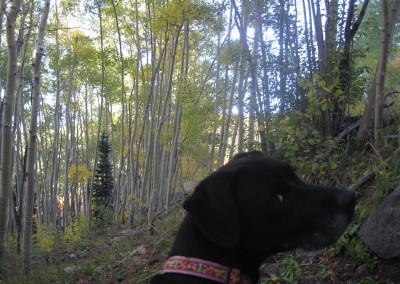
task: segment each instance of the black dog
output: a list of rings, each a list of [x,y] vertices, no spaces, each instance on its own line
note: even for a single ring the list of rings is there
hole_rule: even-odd
[[[300,180],[287,163],[269,158],[258,152],[253,152],[237,155],[228,163],[204,179],[197,187],[192,195],[182,205],[188,212],[177,234],[175,242],[164,267],[164,272],[152,279],[152,283],[256,283],[259,279],[259,266],[271,254],[296,248],[308,250],[320,249],[336,241],[345,230],[354,213],[355,195],[353,191],[335,189],[307,184]]]

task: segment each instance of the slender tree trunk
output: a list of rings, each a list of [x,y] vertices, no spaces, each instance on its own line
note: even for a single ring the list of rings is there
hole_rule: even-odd
[[[397,17],[399,13],[400,1],[396,0],[392,5],[391,11],[389,15],[389,5],[388,0],[380,0],[381,10],[381,28],[382,26],[381,35],[380,56],[379,63],[377,73],[376,88],[375,107],[374,130],[374,138],[375,148],[379,149],[381,145],[383,126],[383,111],[385,96],[384,89],[385,91],[385,84],[386,72],[390,49],[394,32],[394,26],[397,21]]]
[[[92,149],[90,143],[89,127],[89,123],[92,119],[88,116],[92,113],[89,107],[89,92],[88,87],[86,87],[85,94],[85,103],[84,101],[85,108],[83,116],[84,121],[83,125],[84,129],[84,134],[85,138],[84,139],[86,143],[81,146],[82,150],[80,150],[84,153],[84,158],[86,166],[88,171],[90,171],[91,167],[90,163],[92,155]],[[89,199],[89,194],[88,196],[89,191],[88,184],[81,184],[82,189],[83,211],[85,218],[90,218]],[[83,135],[83,130],[82,133]]]
[[[226,64],[225,69],[223,95],[222,114],[220,132],[220,142],[218,152],[218,160],[217,167],[219,167],[224,163],[227,145],[227,141],[229,136],[229,124],[227,128],[226,126],[229,122],[231,118],[231,113],[232,109],[233,101],[231,106],[230,100],[230,96],[233,96],[232,92],[228,92],[228,87],[230,82],[233,87],[235,84],[235,80],[231,81],[228,79],[229,75],[229,66]],[[229,22],[228,26],[231,27],[233,20],[233,6],[231,5],[230,11]],[[231,41],[231,29],[229,27],[227,37],[227,43],[229,44]],[[234,79],[236,79],[236,71],[238,66],[236,65],[234,71],[235,76]]]
[[[166,206],[166,210],[168,210],[170,205],[170,200],[171,194],[173,187],[174,169],[176,169],[176,164],[178,157],[178,146],[181,120],[182,110],[178,102],[176,102],[175,113],[174,128],[174,132],[168,164],[167,182],[165,187],[166,189],[166,201],[165,199]]]
[[[318,68],[322,73],[323,67],[323,63],[322,58],[324,58],[325,57],[324,52],[324,40],[322,22],[322,17],[321,13],[320,2],[319,0],[308,0],[310,12],[312,15],[313,22],[315,29],[314,35],[316,40],[318,61]],[[312,36],[311,34],[311,38],[313,38]]]
[[[237,123],[238,131],[238,142],[237,146],[238,152],[243,152],[244,148],[244,100],[246,89],[246,84],[245,84],[247,73],[247,67],[250,66],[250,55],[248,51],[247,40],[247,34],[249,19],[249,10],[250,2],[246,0],[242,2],[242,12],[240,16],[238,9],[235,9],[236,15],[236,24],[240,32],[240,39],[241,47],[239,68],[238,87],[238,119]]]
[[[68,120],[70,125],[70,136],[71,158],[71,162],[70,166],[75,165],[76,167],[78,163],[77,161],[79,153],[78,154],[77,135],[77,122],[74,118],[78,117],[78,105],[73,104],[77,101],[77,92],[74,90],[72,95],[70,105],[71,103],[72,109],[70,106],[70,112],[67,113]],[[69,179],[70,183],[71,195],[70,199],[71,201],[71,210],[73,210],[72,220],[75,222],[78,217],[78,211],[79,207],[77,187],[77,181],[76,177],[70,175]],[[69,168],[68,166],[66,173],[69,175]],[[72,77],[72,79],[75,85],[75,77]]]
[[[345,110],[347,105],[347,99],[349,95],[351,75],[351,48],[353,41],[355,35],[362,20],[368,4],[368,0],[364,1],[360,14],[356,22],[353,23],[354,14],[355,6],[355,0],[351,0],[348,4],[348,12],[345,25],[344,32],[344,44],[343,48],[342,55],[339,61],[339,78],[340,82],[338,87],[341,89],[335,88],[334,91],[340,90],[344,95],[335,96],[333,97],[332,132],[335,136],[339,134],[341,126],[343,122]]]
[[[11,160],[17,162],[17,170],[20,169],[18,173],[20,183],[18,188],[20,200],[17,202],[20,204],[19,209],[19,228],[17,244],[17,251],[21,252],[21,239],[23,236],[23,228],[25,203],[26,175],[25,176],[27,152],[25,142],[29,140],[27,127],[25,119],[23,119],[24,107],[24,103],[23,89],[25,82],[25,78],[21,75],[25,72],[24,68],[27,64],[26,63],[28,56],[27,57],[28,44],[21,45],[22,42],[29,42],[31,38],[33,23],[33,9],[30,8],[31,4],[31,0],[24,6],[25,10],[21,11],[20,26],[18,33],[17,46],[17,57],[20,58],[20,66],[18,72],[18,79],[16,91],[16,101],[14,111],[14,119],[13,132],[12,136],[17,138],[16,144],[20,150],[20,153],[24,153],[24,159],[19,159],[15,160],[14,157],[19,152],[13,151]],[[26,23],[28,12],[29,14],[29,22]],[[18,163],[23,161],[23,164],[20,168]],[[26,26],[30,27],[26,31]],[[10,203],[12,202],[10,198]]]
[[[261,79],[261,91],[255,91],[257,106],[254,102],[254,107],[259,108],[256,112],[260,138],[261,142],[261,148],[262,152],[266,154],[272,154],[275,150],[275,146],[273,142],[267,141],[269,133],[269,125],[271,121],[271,107],[270,98],[269,79],[267,62],[267,57],[266,52],[267,48],[264,40],[262,18],[262,9],[257,1],[256,7],[255,5],[256,11],[257,19],[255,31],[257,41],[254,42],[260,42],[261,56],[261,70],[262,74]]]
[[[381,35],[380,56],[378,68],[377,72],[376,89],[375,105],[374,134],[374,145],[376,149],[379,149],[383,126],[383,115],[384,93],[386,70],[388,60],[389,46],[389,37],[390,33],[389,28],[389,13],[388,0],[380,0],[381,16]]]
[[[396,24],[400,6],[400,0],[393,2],[389,15],[388,1],[384,0],[380,0],[382,13],[381,23],[382,27],[381,36],[380,57],[367,99],[363,115],[363,119],[357,134],[357,143],[359,147],[361,146],[367,137],[368,127],[371,121],[374,120],[374,137],[375,147],[379,150],[381,136],[383,113],[384,89],[385,85],[386,69],[390,48],[392,44],[394,28]]]
[[[1,0],[0,3],[0,46],[2,46],[3,24],[4,15],[6,4],[6,0]],[[1,98],[1,94],[0,92],[0,96]]]
[[[122,103],[121,101],[122,106],[121,117],[121,153],[119,171],[118,176],[118,180],[115,189],[114,197],[115,197],[113,204],[114,208],[114,222],[116,226],[119,226],[119,215],[120,191],[123,186],[125,174],[125,130],[125,117],[126,107],[125,80],[124,61],[122,45],[122,40],[120,28],[119,21],[116,8],[114,1],[111,1],[113,6],[114,13],[117,29],[118,36],[119,52],[121,63],[121,95]]]
[[[335,43],[337,32],[337,16],[338,0],[325,1],[326,11],[327,11],[325,27],[325,38],[324,36],[324,32],[322,24],[322,19],[320,1],[308,0],[312,3],[310,5],[312,9],[313,21],[315,28],[315,35],[318,53],[319,71],[322,79],[330,84],[331,74],[330,75],[331,70],[330,66],[332,65],[331,58],[332,53],[336,50]],[[325,110],[321,110],[321,115],[319,116],[318,127],[322,140],[332,136],[332,128],[331,111],[328,105],[330,102],[330,94],[325,93],[323,98],[321,95],[320,101],[325,102]]]
[[[141,187],[141,200],[148,203],[147,221],[149,226],[151,224],[152,206],[151,208],[152,188],[154,179],[152,175],[155,169],[151,170],[156,153],[154,153],[155,145],[155,134],[157,130],[157,119],[156,115],[157,111],[157,101],[160,100],[159,93],[157,88],[162,82],[159,75],[162,62],[165,62],[167,47],[169,40],[166,35],[167,31],[166,29],[164,40],[161,33],[159,40],[160,44],[160,49],[157,55],[157,39],[153,30],[151,33],[150,45],[151,51],[151,58],[152,72],[150,84],[150,94],[147,108],[144,113],[145,121],[148,115],[147,112],[152,109],[151,116],[149,116],[148,134],[145,143],[145,148],[146,158],[144,163],[143,176],[143,181]],[[154,7],[152,4],[148,4],[148,13],[150,20],[154,12]],[[144,132],[145,123],[143,123],[142,131]],[[164,117],[160,118],[164,120]]]
[[[239,124],[239,116],[236,116],[236,121],[234,125],[234,128],[230,145],[229,150],[228,160],[231,160],[234,154],[235,146],[238,132]]]
[[[30,135],[28,150],[27,166],[26,173],[27,180],[26,199],[26,207],[23,240],[23,259],[25,271],[29,271],[32,264],[32,235],[33,213],[34,202],[35,182],[36,151],[37,145],[37,123],[39,110],[40,92],[40,77],[41,61],[44,54],[44,39],[48,16],[49,14],[50,0],[46,0],[43,10],[41,21],[39,25],[38,35],[36,43],[35,59],[33,65],[33,81],[32,104],[31,118]]]
[[[7,82],[6,91],[4,99],[4,106],[2,130],[2,140],[0,152],[1,157],[0,164],[0,258],[5,258],[5,243],[7,239],[9,212],[9,202],[11,190],[12,167],[13,163],[12,158],[13,144],[12,129],[11,129],[13,117],[15,90],[18,72],[17,71],[17,44],[15,36],[16,26],[16,21],[21,5],[22,0],[15,0],[12,4],[7,18],[6,25],[8,51],[7,74]]]
[[[136,0],[135,3],[135,27],[136,43],[137,57],[135,69],[135,80],[134,84],[135,100],[134,125],[132,134],[130,138],[130,154],[131,160],[130,164],[131,174],[131,194],[136,194],[136,189],[138,186],[138,168],[139,166],[138,155],[140,151],[140,141],[137,143],[136,152],[134,151],[135,139],[137,139],[138,133],[139,106],[139,75],[141,59],[141,43],[139,33],[139,22],[138,1]],[[129,210],[130,214],[129,217],[130,227],[133,228],[135,220],[135,209],[134,202],[130,201],[129,204]],[[142,123],[145,124],[144,120]]]
[[[362,145],[365,141],[367,139],[368,129],[368,128],[372,126],[373,124],[372,114],[374,113],[375,100],[376,96],[376,82],[378,66],[377,65],[375,72],[372,83],[367,96],[367,101],[366,101],[363,113],[362,121],[359,128],[358,133],[357,131],[356,142],[358,147],[362,147]],[[379,66],[379,61],[378,64]]]
[[[59,61],[60,46],[59,43],[59,32],[57,27],[55,37],[56,43],[57,61],[56,65],[57,67],[55,76],[56,78],[56,99],[54,111],[54,134],[55,132],[52,148],[51,176],[50,179],[50,209],[51,213],[50,226],[56,227],[56,217],[58,209],[58,203],[57,199],[58,191],[58,178],[59,168],[58,163],[59,159],[60,139],[60,122],[61,115],[60,110],[61,106],[60,99],[61,90],[60,81],[60,77],[61,69]],[[55,8],[56,26],[59,27],[59,21],[58,6],[55,2]]]
[[[338,32],[337,28],[338,16],[338,0],[325,1],[328,3],[327,14],[325,25],[324,57],[322,58],[322,62],[321,77],[329,83],[327,84],[332,84],[332,79],[334,78],[335,74],[332,73],[333,68],[333,56],[336,51],[337,47],[337,36]],[[332,101],[332,93],[325,93],[325,97],[326,105],[325,109],[326,110],[322,109],[322,114],[321,119],[323,123],[322,124],[320,129],[322,134],[323,139],[329,138],[333,137],[333,130],[332,113],[333,111],[329,105]]]
[[[235,83],[237,79],[238,71],[238,61],[235,65],[233,78],[231,82],[231,88],[229,94],[229,100],[226,118],[223,122],[223,127],[222,125],[224,135],[222,136],[221,134],[221,143],[222,145],[219,157],[219,166],[223,164],[226,156],[226,153],[228,144],[228,140],[230,135],[230,131],[229,131],[231,123],[233,106],[234,97],[234,93],[236,84]],[[224,79],[228,81],[228,78]],[[226,109],[223,110],[226,111]]]
[[[182,109],[177,98],[175,104],[175,108],[174,112],[175,116],[173,127],[174,131],[173,137],[171,143],[171,149],[169,155],[168,165],[168,169],[165,187],[166,197],[165,204],[166,202],[166,209],[168,210],[170,203],[171,192],[173,188],[173,179],[175,175],[176,164],[178,159],[178,146],[180,129],[181,123],[181,119]],[[187,79],[189,67],[189,24],[186,22],[184,32],[184,38],[182,51],[181,62],[180,76],[184,86],[187,84]],[[186,86],[183,91],[185,93]]]
[[[218,160],[217,167],[219,167],[223,164],[225,157],[225,149],[226,151],[225,139],[226,135],[228,135],[226,132],[225,123],[228,118],[228,116],[227,111],[228,111],[227,107],[229,99],[228,84],[228,79],[229,69],[228,65],[226,66],[225,67],[225,77],[224,82],[223,95],[222,112],[221,119],[218,123],[222,125],[222,127],[220,127],[220,139],[218,151]]]
[[[304,19],[303,18],[304,24],[304,37],[306,45],[307,61],[307,65],[308,75],[312,76],[314,70],[313,66],[314,59],[312,51],[313,50],[315,45],[311,44],[312,40],[312,27],[311,23],[312,22],[307,19],[307,10],[310,14],[311,13],[309,5],[307,9],[307,7],[305,3],[305,0],[302,0],[303,15]],[[310,1],[308,1],[308,4],[310,4]]]
[[[219,31],[217,37],[217,52],[216,56],[217,58],[215,86],[215,100],[214,113],[217,118],[219,115],[219,109],[221,105],[222,97],[221,99],[220,88],[220,61],[221,37],[221,31]],[[213,125],[212,139],[210,147],[211,148],[210,152],[210,156],[208,168],[208,169],[210,173],[213,169],[214,163],[214,159],[216,147],[217,133],[218,124],[215,121]]]
[[[167,77],[165,84],[165,97],[163,100],[161,107],[161,112],[153,145],[153,155],[155,155],[155,159],[153,159],[153,171],[151,187],[151,196],[149,200],[148,221],[149,226],[152,221],[152,217],[155,201],[160,193],[161,188],[157,182],[157,178],[162,177],[162,172],[159,168],[161,160],[159,156],[161,154],[160,147],[160,140],[164,124],[166,120],[167,116],[167,111],[170,101],[172,90],[173,75],[174,71],[175,61],[180,35],[182,29],[182,25],[177,26],[173,36],[171,36],[170,43],[168,66],[168,70],[166,70]]]
[[[68,227],[69,223],[69,214],[70,208],[74,209],[73,192],[69,192],[70,188],[70,184],[69,175],[68,171],[71,163],[71,148],[73,145],[73,129],[72,122],[70,117],[71,113],[71,105],[73,93],[73,81],[75,70],[76,59],[72,58],[70,65],[68,69],[68,86],[66,96],[67,94],[66,102],[65,121],[66,125],[65,130],[65,168],[64,175],[65,173],[64,186],[64,204],[63,213],[64,221],[63,219],[64,230]],[[73,40],[78,40],[77,38]]]
[[[287,63],[286,58],[287,54],[286,46],[288,39],[285,40],[285,36],[288,37],[288,30],[285,35],[286,20],[287,14],[286,16],[285,2],[284,0],[280,0],[279,9],[279,33],[278,42],[279,48],[278,65],[277,67],[279,75],[279,97],[280,99],[279,112],[284,113],[286,107],[287,101],[286,87],[287,81]]]

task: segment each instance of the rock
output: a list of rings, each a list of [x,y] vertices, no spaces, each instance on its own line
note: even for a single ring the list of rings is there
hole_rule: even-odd
[[[64,272],[68,273],[72,273],[76,271],[81,269],[81,266],[79,265],[74,265],[64,268]]]
[[[135,255],[137,254],[142,255],[146,253],[146,247],[144,245],[140,245],[140,246],[135,249],[135,250],[131,252],[131,255]]]
[[[132,264],[134,264],[136,266],[141,266],[142,262],[141,258],[138,256],[133,256],[131,259]]]
[[[400,185],[392,192],[373,214],[371,214],[362,226],[358,234],[362,241],[375,253],[379,256],[388,259],[400,256]]]
[[[266,277],[271,277],[275,275],[275,276],[280,274],[280,272],[279,270],[274,263],[264,263],[260,268],[260,274]]]
[[[123,231],[122,231],[119,233],[120,235],[133,237],[138,235],[140,232],[140,230],[136,229],[128,229]]]

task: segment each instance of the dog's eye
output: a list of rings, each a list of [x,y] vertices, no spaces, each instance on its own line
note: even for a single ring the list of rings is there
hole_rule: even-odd
[[[281,194],[277,194],[274,199],[273,202],[273,203],[277,205],[281,205],[284,201],[284,199],[282,195]]]

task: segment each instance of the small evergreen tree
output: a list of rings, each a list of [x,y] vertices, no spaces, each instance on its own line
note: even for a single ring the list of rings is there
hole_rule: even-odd
[[[111,146],[108,140],[108,135],[103,131],[100,138],[99,145],[99,159],[98,163],[94,177],[93,186],[93,204],[94,208],[93,212],[95,217],[99,223],[103,223],[109,221],[107,215],[111,212],[112,214],[112,194],[114,187],[114,182],[112,172],[112,165],[110,160]]]

